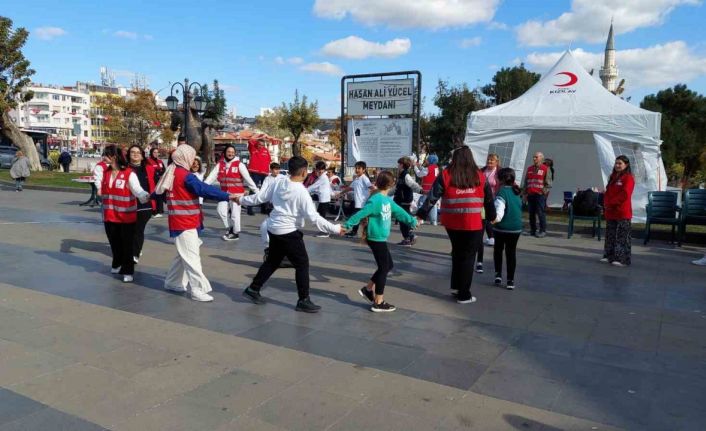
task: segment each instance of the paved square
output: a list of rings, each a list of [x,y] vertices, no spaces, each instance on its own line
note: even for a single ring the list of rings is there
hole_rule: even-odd
[[[373,272],[373,260],[367,248],[344,238],[319,239],[308,230],[306,240],[311,261],[312,299],[324,308],[318,315],[296,313],[293,269],[279,270],[263,292],[271,301],[258,307],[241,298],[242,286],[252,278],[262,257],[257,229],[262,216],[245,217],[240,241],[224,243],[213,204],[208,204],[202,256],[204,268],[214,287],[215,303],[198,303],[162,289],[164,272],[175,251],[169,240],[165,219],[152,219],[147,226],[145,250],[132,285],[123,283],[109,274],[109,249],[97,210],[77,207],[82,195],[31,190],[18,194],[0,189],[0,430],[363,430],[609,430],[703,430],[706,417],[706,271],[688,263],[703,251],[690,245],[679,249],[658,240],[645,247],[635,244],[632,267],[616,268],[600,264],[602,243],[580,234],[568,241],[558,225],[545,240],[521,237],[515,292],[492,286],[492,255],[486,250],[486,272],[474,279],[475,305],[458,305],[448,296],[449,245],[442,227],[423,226],[418,245],[410,249],[391,248],[396,264],[385,296],[399,311],[384,315],[372,314],[356,292]]]

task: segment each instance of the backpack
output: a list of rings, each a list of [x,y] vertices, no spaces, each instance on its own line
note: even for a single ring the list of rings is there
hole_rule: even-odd
[[[591,189],[587,189],[582,191],[578,191],[573,199],[572,204],[574,214],[580,216],[596,216],[600,215],[599,198],[598,194]]]

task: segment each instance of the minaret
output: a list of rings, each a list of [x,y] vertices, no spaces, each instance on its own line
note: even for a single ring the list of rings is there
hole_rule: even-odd
[[[617,88],[618,80],[618,71],[615,59],[614,37],[613,26],[613,22],[611,19],[611,24],[605,50],[604,64],[599,73],[603,86],[609,91],[613,92]]]

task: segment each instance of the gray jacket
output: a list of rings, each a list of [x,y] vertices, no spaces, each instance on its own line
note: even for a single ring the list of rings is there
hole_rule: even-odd
[[[25,178],[30,176],[30,166],[29,159],[25,156],[20,157],[15,157],[12,162],[12,165],[10,170],[10,174],[13,179],[21,178],[23,177]]]

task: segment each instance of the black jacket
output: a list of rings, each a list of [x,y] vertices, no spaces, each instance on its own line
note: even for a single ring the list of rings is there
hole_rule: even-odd
[[[409,205],[413,200],[413,190],[406,184],[405,179],[407,175],[409,170],[405,168],[405,170],[400,171],[395,188],[394,199],[393,199],[395,203]]]

